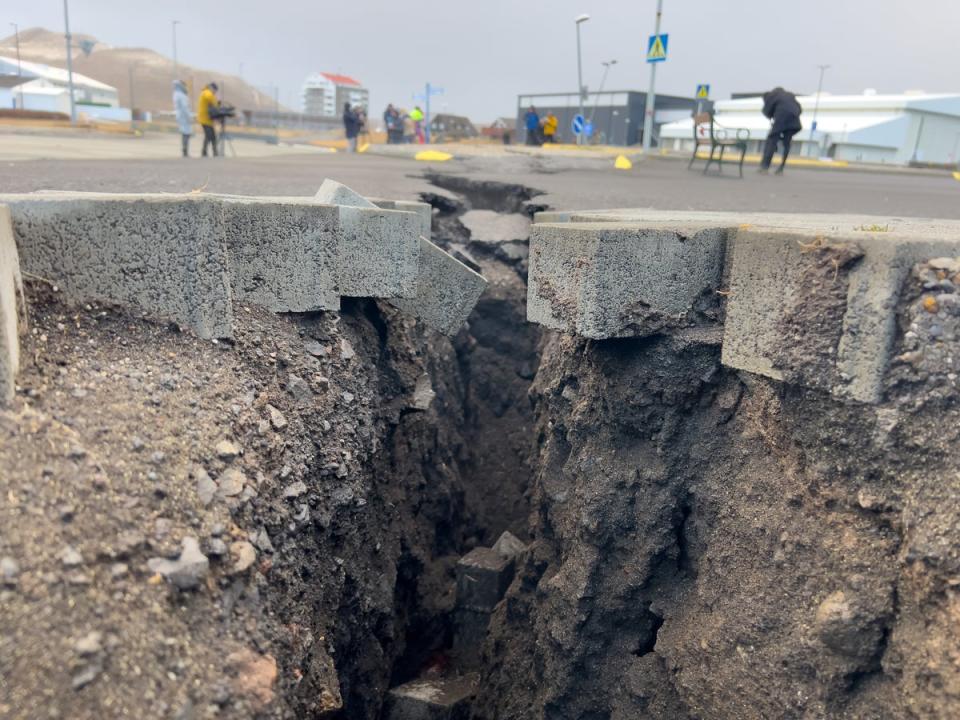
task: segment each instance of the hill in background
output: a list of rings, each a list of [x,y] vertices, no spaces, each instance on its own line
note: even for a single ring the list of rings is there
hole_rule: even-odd
[[[77,72],[117,88],[121,106],[130,107],[131,73],[132,67],[134,103],[137,109],[155,112],[168,112],[172,110],[172,82],[174,78],[173,60],[151,49],[112,47],[89,35],[73,33],[73,70]],[[273,98],[249,85],[238,76],[217,71],[197,68],[179,63],[179,75],[192,89],[193,98],[208,81],[218,82],[223,100],[241,109],[273,109],[275,105]],[[20,32],[20,53],[22,60],[42,63],[61,68],[66,68],[66,48],[63,34],[40,28],[31,28]],[[16,38],[12,35],[0,40],[0,55],[16,57]],[[78,46],[85,40],[96,43],[88,57]],[[280,110],[288,110],[281,105]]]

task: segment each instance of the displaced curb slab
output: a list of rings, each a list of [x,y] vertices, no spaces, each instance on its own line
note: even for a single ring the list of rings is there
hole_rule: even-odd
[[[219,201],[201,196],[165,195],[123,196],[54,193],[3,197],[0,201],[9,204],[23,271],[56,282],[67,299],[75,302],[100,301],[112,303],[189,326],[203,339],[232,336],[232,302],[222,209]]]
[[[417,318],[429,327],[445,335],[455,335],[466,321],[487,286],[487,281],[479,274],[426,239],[420,237],[420,267],[415,297],[408,299],[392,299],[388,301],[400,310]]]
[[[832,215],[696,212],[617,209],[597,211],[550,211],[537,214],[531,241],[528,319],[553,329],[599,339],[663,332],[669,323],[632,320],[637,311],[667,315],[679,312],[700,290],[726,296],[722,357],[724,365],[859,402],[874,403],[882,399],[884,378],[897,332],[896,315],[902,284],[913,265],[933,258],[960,256],[960,223],[953,221]],[[703,238],[712,238],[710,247],[725,247],[725,251],[689,255]]]
[[[19,337],[21,330],[22,303],[24,302],[20,266],[9,209],[0,204],[0,404],[8,403],[13,397],[15,390],[15,381],[19,366]]]
[[[641,336],[681,322],[694,310],[698,299],[719,289],[726,243],[725,229],[694,226],[670,229],[650,228],[637,224],[601,223],[558,223],[532,226],[527,309],[528,319],[549,328],[573,333],[592,339]]]
[[[387,298],[392,305],[416,318],[432,329],[447,335],[454,335],[468,318],[488,282],[480,275],[429,241],[424,233],[429,233],[433,210],[425,203],[363,198],[346,187],[328,179],[324,181],[315,198],[319,201],[334,199],[344,203],[353,203],[358,207],[352,208],[341,204],[341,215],[348,218],[347,227],[353,222],[353,214],[367,211],[376,202],[399,211],[417,222],[420,229],[417,280],[412,296],[401,298]]]

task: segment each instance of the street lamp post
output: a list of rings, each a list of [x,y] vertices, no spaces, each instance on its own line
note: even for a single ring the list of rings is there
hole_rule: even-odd
[[[179,70],[178,69],[177,44],[177,26],[181,22],[177,20],[171,20],[172,28],[172,43],[173,55],[174,75],[174,79],[178,79]]]
[[[577,53],[578,81],[579,115],[583,119],[584,111],[584,98],[582,74],[581,49],[580,26],[591,18],[588,14],[581,14],[575,20],[577,35]],[[580,133],[577,136],[577,145],[583,144],[583,137],[585,128],[582,128]]]
[[[644,153],[648,152],[651,148],[654,123],[655,99],[656,101],[655,86],[656,70],[659,63],[651,62],[649,86],[645,106],[645,113],[643,133],[642,146]],[[660,35],[663,0],[658,0],[657,6],[655,26],[655,38]]]
[[[595,115],[606,80],[611,66],[617,64],[618,60],[614,59],[600,63],[604,66],[604,70],[599,88],[596,94],[595,102],[593,110],[591,114],[590,123],[592,125],[594,121]]]
[[[18,78],[22,78],[21,60],[19,38],[19,31],[18,24],[11,22],[11,26],[13,26],[15,33],[15,40],[17,63],[17,74]],[[20,97],[19,109],[23,110],[23,97],[22,82],[18,86]]]
[[[69,27],[68,0],[64,0],[65,42],[66,40],[66,56],[68,75],[68,83],[70,106],[71,124],[76,124],[76,114],[72,62],[72,50],[71,35]]]
[[[128,67],[129,91],[130,99],[131,121],[131,130],[135,132],[136,130],[135,101],[134,76],[134,71],[137,63],[133,62]]]
[[[831,67],[830,65],[823,64],[825,65],[818,65],[820,72],[818,86],[816,95],[811,128],[811,141],[814,134],[817,130],[817,119],[820,97],[822,90],[825,71]],[[818,156],[822,154],[822,147],[819,139],[817,139],[817,144]]]

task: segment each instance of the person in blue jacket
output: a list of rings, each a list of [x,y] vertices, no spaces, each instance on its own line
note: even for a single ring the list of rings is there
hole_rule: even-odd
[[[526,140],[527,145],[537,146],[541,144],[540,135],[540,119],[535,107],[530,106],[525,116]]]

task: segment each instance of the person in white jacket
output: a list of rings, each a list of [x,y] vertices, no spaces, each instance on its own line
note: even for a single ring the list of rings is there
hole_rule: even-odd
[[[177,124],[182,140],[182,153],[183,157],[188,157],[189,140],[192,134],[193,123],[190,108],[190,104],[185,83],[180,80],[175,80],[173,86],[173,101]]]

